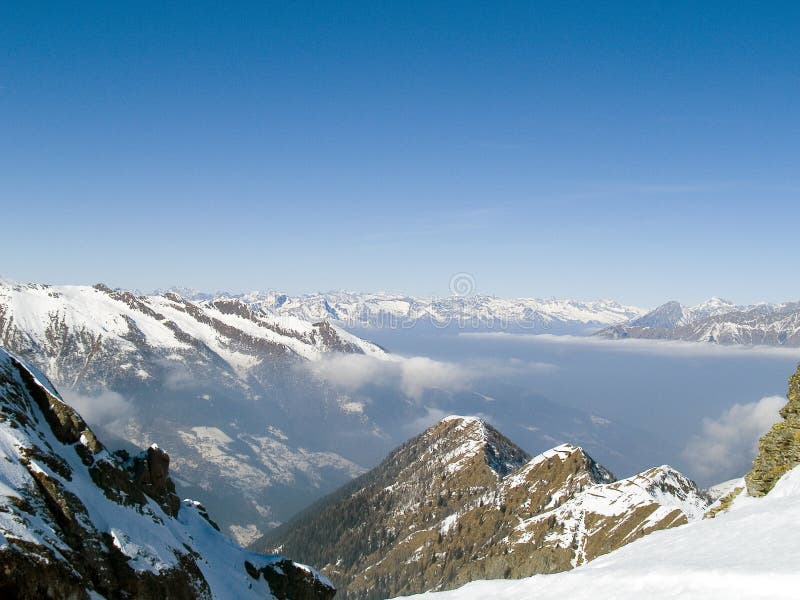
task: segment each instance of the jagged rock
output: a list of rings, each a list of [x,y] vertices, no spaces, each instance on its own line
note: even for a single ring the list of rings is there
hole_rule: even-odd
[[[176,494],[173,481],[168,477],[170,460],[168,454],[153,444],[143,453],[135,458],[133,470],[134,476],[134,483],[148,495],[157,500],[164,510],[172,516],[176,516],[180,507],[180,500]]]
[[[102,446],[77,412],[65,403],[43,375],[0,349],[0,597],[19,599],[89,600],[96,597],[141,599],[290,598],[330,600],[336,592],[324,577],[283,557],[262,555],[245,551],[222,536],[199,503],[189,501],[179,502],[169,475],[169,456],[155,446],[132,458],[124,452],[111,453]]]
[[[800,366],[797,371],[790,377],[787,397],[789,402],[779,411],[784,420],[775,424],[761,439],[759,443],[759,449],[751,470],[745,477],[748,493],[753,496],[763,496],[769,492],[781,476],[800,463]]]
[[[268,535],[255,547],[265,551],[280,549],[322,567],[344,598],[375,599],[457,587],[475,579],[520,577],[566,570],[620,547],[652,531],[686,523],[690,519],[701,518],[711,500],[696,485],[666,465],[620,481],[577,446],[563,445],[532,458],[480,418],[450,416],[390,454],[382,464]]]
[[[285,559],[259,569],[250,563],[245,561],[245,567],[249,575],[257,580],[261,577],[268,582],[271,590],[277,600],[331,600],[335,594],[335,590],[330,582],[321,578],[306,567]]]

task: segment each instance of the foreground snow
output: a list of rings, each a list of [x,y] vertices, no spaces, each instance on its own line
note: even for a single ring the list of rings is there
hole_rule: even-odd
[[[548,599],[595,600],[602,598],[649,600],[682,598],[771,599],[796,599],[800,593],[800,573],[798,569],[800,530],[800,466],[784,476],[769,495],[763,498],[738,497],[729,512],[720,514],[714,519],[699,521],[674,529],[657,532],[573,571],[551,575],[540,575],[520,580],[477,581],[453,591],[415,596],[416,599],[445,600],[521,599],[525,598]]]

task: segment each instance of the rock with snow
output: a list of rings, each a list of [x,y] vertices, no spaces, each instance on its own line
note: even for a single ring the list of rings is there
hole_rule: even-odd
[[[450,416],[393,452],[376,468],[266,536],[256,547],[268,551],[278,548],[321,565],[345,598],[376,598],[434,589],[451,589],[474,579],[519,577],[568,570],[658,530],[677,526],[702,517],[712,500],[676,471],[664,465],[620,481],[578,447],[565,444],[532,458],[480,418]]]
[[[169,458],[156,446],[133,458],[124,453],[111,453],[102,445],[78,413],[71,409],[39,371],[0,349],[0,566],[0,587],[3,597],[26,599],[155,598],[276,598],[331,599],[336,592],[324,577],[281,556],[268,556],[246,551],[221,535],[199,502],[177,500],[168,470]]]
[[[787,404],[780,410],[780,414],[783,419],[774,425],[759,441],[759,449],[750,472],[745,476],[748,492],[754,496],[761,496],[769,492],[783,474],[800,464],[800,366],[797,371],[790,377],[787,398]]]
[[[800,537],[800,468],[796,467],[780,478],[765,497],[753,497],[743,493],[738,495],[727,510],[710,519],[693,521],[682,527],[656,532],[572,571],[517,580],[475,581],[451,592],[428,593],[412,597],[416,600],[520,600],[532,598],[539,600],[595,600],[599,598],[613,598],[617,600],[677,600],[687,598],[704,598],[792,600],[798,597],[800,578],[797,568],[797,541]]]

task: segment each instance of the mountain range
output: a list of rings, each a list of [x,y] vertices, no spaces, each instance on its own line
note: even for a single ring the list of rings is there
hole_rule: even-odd
[[[431,389],[413,399],[401,390],[380,385],[384,366],[448,368],[424,359],[404,360],[344,330],[338,321],[308,321],[292,315],[267,312],[242,298],[220,297],[190,300],[170,291],[159,295],[141,295],[104,286],[56,286],[2,282],[0,286],[0,343],[44,371],[110,446],[133,450],[157,442],[170,453],[175,482],[183,496],[201,496],[224,531],[245,545],[301,508],[375,465],[390,449],[436,420],[438,415],[459,412],[487,415],[531,448],[542,449],[570,439],[614,461],[614,467],[630,472],[656,461],[656,447],[644,432],[558,404],[532,393],[498,389],[491,396],[468,389]],[[376,381],[364,390],[344,390],[315,375],[315,364],[338,372],[343,367],[368,369]],[[637,450],[629,455],[614,448],[620,444]],[[333,357],[352,357],[356,362],[341,364]],[[416,377],[412,371],[405,377],[413,383]]]
[[[345,330],[340,319],[313,321],[270,311],[242,298],[222,297],[189,300],[173,292],[146,296],[106,287],[25,285],[0,283],[0,342],[13,352],[0,351],[0,464],[0,551],[5,569],[0,591],[16,597],[227,597],[330,598],[334,589],[325,577],[282,556],[318,565],[345,598],[375,598],[453,588],[477,579],[510,578],[575,569],[580,574],[622,556],[628,566],[611,571],[633,590],[637,585],[636,564],[678,564],[677,555],[650,541],[668,536],[684,553],[706,535],[715,554],[745,564],[724,524],[729,518],[756,549],[772,552],[743,527],[762,518],[792,519],[799,451],[800,372],[791,378],[784,418],[764,438],[748,477],[705,491],[666,464],[619,479],[593,459],[581,438],[601,448],[631,432],[606,420],[552,405],[534,396],[517,401],[466,391],[431,390],[420,400],[397,395],[347,394],[310,375],[309,364],[343,369],[351,358],[389,365],[405,360]],[[723,300],[689,308],[672,303],[631,320],[640,329],[674,331],[753,310],[772,315],[776,307],[738,308]],[[372,470],[365,469],[412,427],[440,411],[459,407],[477,415],[496,410],[506,431],[554,440],[552,449],[532,456],[481,417],[448,416],[398,448]],[[568,578],[544,589],[535,577],[522,594],[574,589]],[[640,463],[655,444],[651,438],[632,451]],[[777,549],[789,547],[781,531],[769,526]],[[253,544],[254,552],[246,552],[222,534]],[[90,427],[74,407],[83,407],[100,428]],[[785,570],[764,564],[763,571],[781,578]],[[619,547],[643,546],[641,558]],[[283,524],[294,512],[339,487]],[[66,391],[60,396],[43,371]],[[713,525],[698,525],[702,516],[713,517]],[[210,518],[221,508],[220,527]],[[703,568],[721,567],[710,557]],[[203,497],[204,505],[180,497]]]
[[[82,409],[98,431],[112,444],[128,448],[145,447],[156,441],[171,453],[177,484],[185,495],[203,495],[225,529],[243,542],[257,534],[256,527],[285,519],[300,501],[331,490],[365,470],[340,454],[374,436],[370,425],[296,369],[299,364],[319,360],[325,353],[354,353],[382,358],[384,351],[324,321],[316,324],[290,317],[276,318],[253,312],[240,302],[224,298],[195,304],[174,294],[140,296],[104,287],[1,284],[0,289],[0,345],[35,364],[59,386],[70,403]],[[336,431],[352,430],[350,436],[336,436]],[[270,502],[263,500],[266,489],[270,489]]]
[[[327,292],[293,296],[273,291],[232,294],[226,293],[210,294],[174,287],[184,297],[197,300],[220,298],[238,299],[255,311],[275,316],[291,316],[313,321],[330,321],[355,332],[371,328],[404,328],[425,327],[446,330],[490,330],[562,335],[586,335],[593,334],[610,339],[631,338],[678,340],[727,344],[800,346],[800,302],[768,303],[741,305],[715,297],[695,306],[687,306],[673,300],[651,310],[622,304],[611,300],[581,301],[568,299],[500,298],[484,295],[453,296],[428,298],[386,293]]]
[[[598,332],[598,336],[614,339],[634,338],[676,340],[722,344],[764,345],[800,347],[800,303],[792,302],[777,304],[764,303],[744,306],[738,306],[729,301],[713,298],[699,306],[688,307],[674,301],[668,302],[641,316],[624,323],[615,324]]]
[[[359,293],[339,291],[334,292],[293,295],[271,291],[257,291],[241,294],[218,293],[212,294],[181,288],[167,290],[192,300],[208,300],[216,298],[229,298],[241,301],[254,310],[276,316],[291,316],[314,322],[326,320],[335,322],[350,329],[431,327],[437,329],[460,328],[489,329],[582,335],[641,316],[647,311],[608,300],[588,301],[526,298],[506,299],[485,295],[422,297],[388,293]]]

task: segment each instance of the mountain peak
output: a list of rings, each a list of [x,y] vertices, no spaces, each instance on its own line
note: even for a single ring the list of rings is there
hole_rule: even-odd
[[[416,439],[423,446],[434,462],[438,462],[448,474],[453,474],[473,464],[476,459],[484,462],[497,477],[502,477],[522,466],[528,460],[529,455],[481,418],[473,416],[450,415],[444,418]]]
[[[657,468],[626,480],[616,481],[612,474],[587,455],[578,445],[562,444],[531,458],[480,417],[451,415],[394,451],[380,466],[297,518],[267,535],[258,547],[267,552],[277,547],[319,564],[334,555],[338,558],[324,567],[344,598],[381,598],[456,587],[474,579],[519,577],[570,569],[635,540],[651,531],[672,527],[702,515],[707,502],[692,483],[667,468]],[[313,537],[323,531],[323,539]]]

